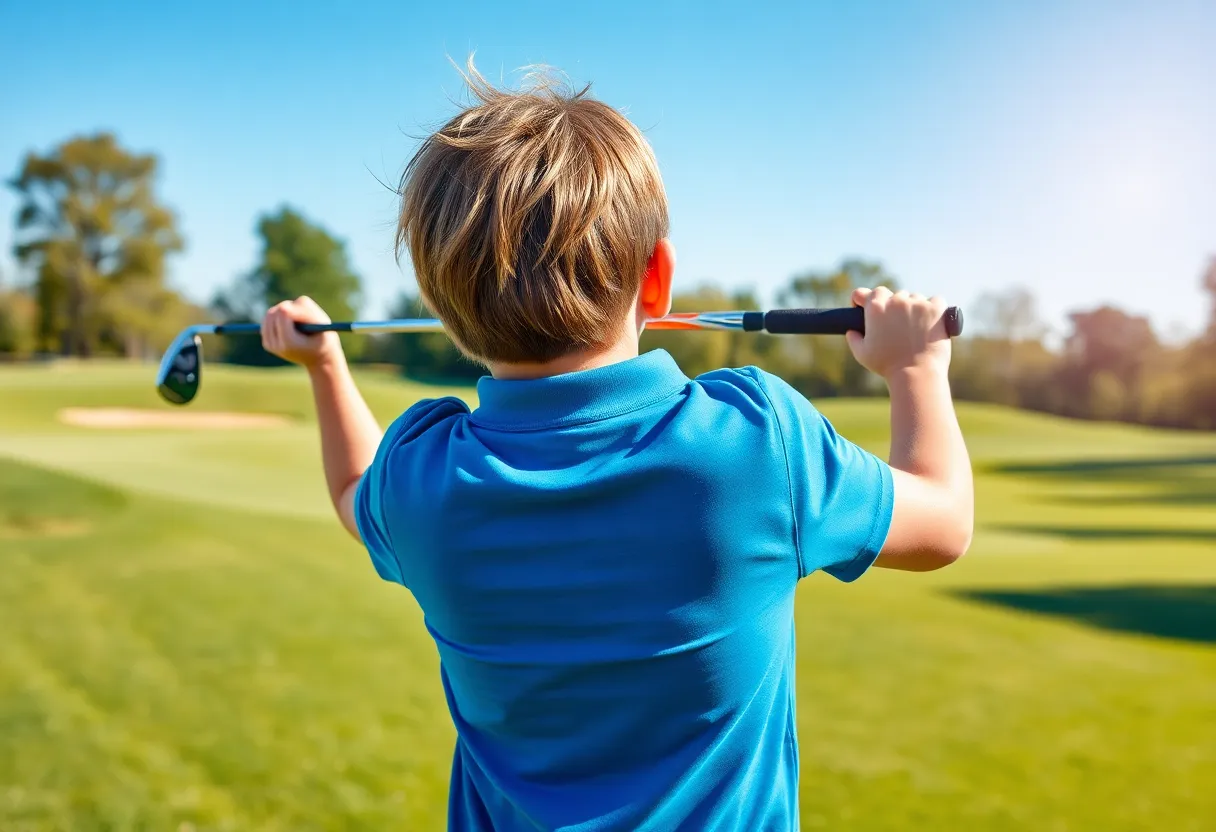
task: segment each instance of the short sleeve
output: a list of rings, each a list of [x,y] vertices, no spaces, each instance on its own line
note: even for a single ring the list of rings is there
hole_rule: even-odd
[[[396,583],[402,583],[402,575],[400,565],[394,552],[385,513],[389,483],[388,454],[396,444],[407,413],[398,418],[390,427],[382,439],[372,463],[363,474],[356,488],[354,504],[354,513],[357,529],[378,574],[384,580]]]
[[[886,539],[891,523],[894,501],[892,472],[886,462],[839,435],[827,419],[800,393],[774,375],[756,371],[778,421],[788,465],[794,528],[801,578],[821,570],[846,583],[856,580],[874,563]]]
[[[418,485],[409,486],[418,470],[407,454],[419,450],[417,443],[436,437],[431,431],[450,418],[469,412],[467,404],[453,396],[419,401],[395,420],[385,433],[372,462],[360,479],[356,488],[354,503],[354,518],[359,535],[367,549],[377,573],[383,580],[404,585],[406,572],[400,559],[400,550],[393,542],[394,525],[400,526],[410,507],[400,501],[419,491]]]

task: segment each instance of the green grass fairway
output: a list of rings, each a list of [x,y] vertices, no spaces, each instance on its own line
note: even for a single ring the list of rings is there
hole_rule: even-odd
[[[0,826],[1,830],[442,830],[453,737],[437,675],[437,657],[409,593],[379,581],[365,555],[329,515],[306,383],[299,372],[209,367],[196,408],[284,413],[297,423],[282,430],[99,430],[61,426],[54,415],[66,406],[157,407],[151,366],[0,367]],[[955,567],[925,576],[874,572],[848,587],[817,575],[800,588],[798,626],[803,828],[842,830],[1198,830],[1216,826],[1216,437],[1063,421],[990,407],[960,409],[977,470],[979,526],[971,554]],[[841,432],[885,455],[886,415],[883,402],[822,402]],[[364,389],[384,424],[420,396],[447,393],[368,373]]]

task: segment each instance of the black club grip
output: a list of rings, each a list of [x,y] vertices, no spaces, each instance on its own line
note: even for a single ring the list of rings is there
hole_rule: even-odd
[[[797,334],[842,335],[849,331],[865,332],[864,310],[858,306],[845,308],[823,309],[812,308],[775,310],[767,312],[744,313],[744,329],[748,331],[764,331],[774,334]],[[948,307],[943,314],[947,333],[951,337],[956,337],[962,333],[963,317],[960,307]]]
[[[352,322],[338,322],[328,324],[296,323],[296,330],[304,334],[315,334],[332,331],[339,332],[352,332]]]

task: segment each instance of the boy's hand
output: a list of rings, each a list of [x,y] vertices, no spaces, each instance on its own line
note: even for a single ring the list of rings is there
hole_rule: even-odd
[[[269,352],[286,360],[311,369],[343,358],[342,348],[337,333],[329,332],[307,335],[300,333],[295,327],[295,323],[331,323],[330,318],[311,298],[304,296],[296,299],[282,302],[267,311],[261,328],[263,348]]]
[[[873,289],[860,288],[853,291],[852,302],[865,310],[865,336],[853,330],[845,335],[850,348],[857,361],[869,370],[889,380],[892,375],[908,369],[927,369],[945,373],[948,369],[951,352],[951,342],[942,316],[948,305],[940,298],[927,298],[902,291],[895,293],[884,287]]]

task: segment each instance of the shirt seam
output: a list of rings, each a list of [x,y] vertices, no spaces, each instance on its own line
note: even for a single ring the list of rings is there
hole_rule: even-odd
[[[798,575],[800,579],[807,576],[804,557],[801,549],[799,528],[794,494],[792,472],[785,432],[781,424],[781,417],[770,395],[763,377],[757,372],[753,371],[749,373],[756,380],[758,388],[773,412],[778,435],[780,440],[787,478],[787,489],[791,512],[791,520],[793,539],[798,569]]]
[[[880,468],[881,481],[880,506],[882,511],[876,513],[868,542],[864,550],[858,555],[858,559],[863,555],[871,560],[879,555],[886,536],[889,532],[890,521],[893,511],[894,498],[893,493],[893,478],[890,473],[888,464],[875,457],[876,463]],[[883,535],[883,540],[879,541],[879,532],[885,517],[888,530]],[[889,502],[891,505],[892,511],[885,510]]]
[[[680,387],[663,394],[655,396],[626,409],[607,413],[600,416],[569,420],[560,418],[542,422],[531,422],[513,426],[503,422],[485,421],[476,417],[475,412],[469,413],[468,418],[471,423],[480,428],[501,432],[516,433],[538,432],[555,428],[583,426],[626,416],[662,403],[686,391],[690,381],[685,381]]]
[[[890,512],[882,511],[886,506],[888,501],[888,492],[893,490],[890,476],[880,469],[881,488],[879,505],[881,510],[875,513],[874,519],[867,539],[862,548],[847,562],[838,569],[839,573],[845,576],[851,576],[848,580],[855,580],[863,575],[880,553],[881,545],[878,538],[884,515],[888,517],[888,533]],[[853,574],[858,564],[863,561],[870,561],[857,575]],[[877,463],[881,466],[886,464],[876,457]]]
[[[383,476],[383,486],[381,490],[381,521],[387,546],[397,567],[400,584],[405,585],[405,573],[393,537],[386,514],[383,510],[383,504],[388,501],[392,478]],[[382,441],[387,445],[380,468],[388,466],[390,456],[406,427],[403,413],[395,422],[395,427],[390,438],[387,432]]]

